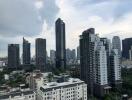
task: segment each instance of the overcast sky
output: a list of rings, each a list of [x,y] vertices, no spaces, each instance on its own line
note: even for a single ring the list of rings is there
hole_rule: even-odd
[[[83,31],[91,27],[95,27],[97,33],[101,36],[111,38],[115,35],[119,35],[122,39],[128,37],[132,37],[132,0],[0,0],[0,57],[7,56],[7,49],[8,43],[17,43],[22,44],[22,37],[24,37],[31,42],[32,46],[32,54],[33,56],[35,51],[34,46],[35,42],[35,38],[39,37],[48,39],[47,40],[47,52],[51,49],[55,49],[55,36],[54,27],[55,20],[59,17],[63,19],[63,20],[66,24],[66,44],[67,48],[71,48],[72,49],[77,47],[79,43],[79,36],[82,32]]]

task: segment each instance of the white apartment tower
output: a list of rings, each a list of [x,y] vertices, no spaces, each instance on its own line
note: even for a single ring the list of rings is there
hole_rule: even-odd
[[[95,52],[95,73],[94,71],[95,75],[94,78],[95,80],[94,85],[95,83],[94,87],[94,91],[101,91],[99,92],[95,92],[96,97],[97,96],[101,96],[101,97],[108,93],[109,93],[109,89],[112,87],[108,86],[108,80],[107,65],[107,53],[105,47],[104,45],[103,47],[103,42],[98,42],[96,43]]]

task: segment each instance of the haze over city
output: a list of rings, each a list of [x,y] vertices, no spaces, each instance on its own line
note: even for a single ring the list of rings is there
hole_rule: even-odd
[[[46,38],[47,40],[47,48],[48,54],[50,49],[55,49],[55,31],[54,33],[55,25],[55,20],[59,17],[63,19],[65,21],[66,25],[66,47],[69,48],[76,48],[79,44],[79,36],[82,32],[84,30],[88,28],[92,27],[96,28],[96,32],[101,36],[107,37],[110,38],[114,35],[119,35],[121,39],[127,37],[131,37],[132,28],[132,22],[129,20],[132,20],[132,12],[131,7],[132,1],[130,0],[76,0],[12,0],[14,1],[6,0],[1,0],[0,3],[0,14],[1,12],[0,21],[0,57],[8,56],[7,55],[7,48],[9,43],[17,43],[22,44],[22,38],[24,37],[30,41],[32,45],[31,51],[32,53],[32,57],[35,53],[35,38],[39,37]]]

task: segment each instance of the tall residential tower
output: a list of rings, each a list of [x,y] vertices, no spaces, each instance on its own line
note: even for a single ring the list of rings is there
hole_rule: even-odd
[[[38,38],[36,40],[36,65],[38,68],[39,69],[42,71],[45,71],[46,67],[46,39]]]

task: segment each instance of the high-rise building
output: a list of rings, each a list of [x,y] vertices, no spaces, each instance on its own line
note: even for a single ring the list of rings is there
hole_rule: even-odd
[[[17,69],[18,68],[20,63],[19,58],[19,44],[9,44],[8,47],[8,68],[11,69]]]
[[[40,71],[45,71],[46,67],[46,39],[38,38],[36,40],[36,67],[38,67],[38,69],[42,70]]]
[[[66,56],[65,41],[65,23],[59,18],[58,18],[55,24],[56,38],[56,68],[64,68],[65,70],[66,66]]]
[[[55,54],[55,50],[50,50],[50,59],[52,64],[55,64],[55,58],[56,60]]]
[[[83,32],[81,36],[80,37],[80,62],[81,70],[80,68],[81,73],[80,76],[81,80],[85,81],[87,83],[88,93],[88,94],[93,95],[93,90],[94,76],[94,72],[93,74],[94,70],[94,68],[95,62],[94,64],[95,59],[94,52],[95,41],[96,37],[94,28],[91,28]]]
[[[108,78],[107,59],[107,55],[109,56],[110,49],[109,45],[110,46],[107,39],[104,38],[100,39],[100,38],[95,32],[94,28],[87,29],[89,30],[84,31],[80,37],[80,57],[81,75],[81,79],[87,83],[88,93],[89,95],[93,95],[93,94],[99,97],[103,97],[105,94],[109,93],[109,89],[111,88],[108,84]]]
[[[109,92],[109,89],[112,87],[108,86],[108,75],[107,70],[108,72],[107,67],[107,53],[105,47],[102,42],[97,42],[97,44],[95,48],[95,67],[94,74],[95,72],[94,77],[94,94],[97,96],[102,97],[106,94],[105,93]],[[100,92],[97,92],[98,91]]]
[[[80,60],[80,47],[78,45],[77,50],[77,60]]]
[[[30,44],[27,40],[23,38],[23,64],[25,65],[30,64],[31,60],[30,48]]]
[[[119,56],[121,57],[121,44],[120,37],[118,36],[114,36],[112,40],[112,48],[114,49],[118,49]]]
[[[132,43],[132,38],[127,38],[123,40],[122,41],[122,57],[128,59],[129,59],[129,50],[131,49]]]
[[[100,38],[100,41],[102,41],[104,46],[105,46],[105,48],[107,55],[107,67],[108,79],[108,83],[110,83],[111,73],[110,68],[111,70],[110,61],[110,57],[112,46],[111,41],[109,39],[105,38]]]
[[[118,49],[113,49],[111,50],[110,61],[111,74],[111,78],[110,81],[111,79],[110,84],[113,86],[117,86],[121,85],[121,72],[120,59],[118,53]]]

